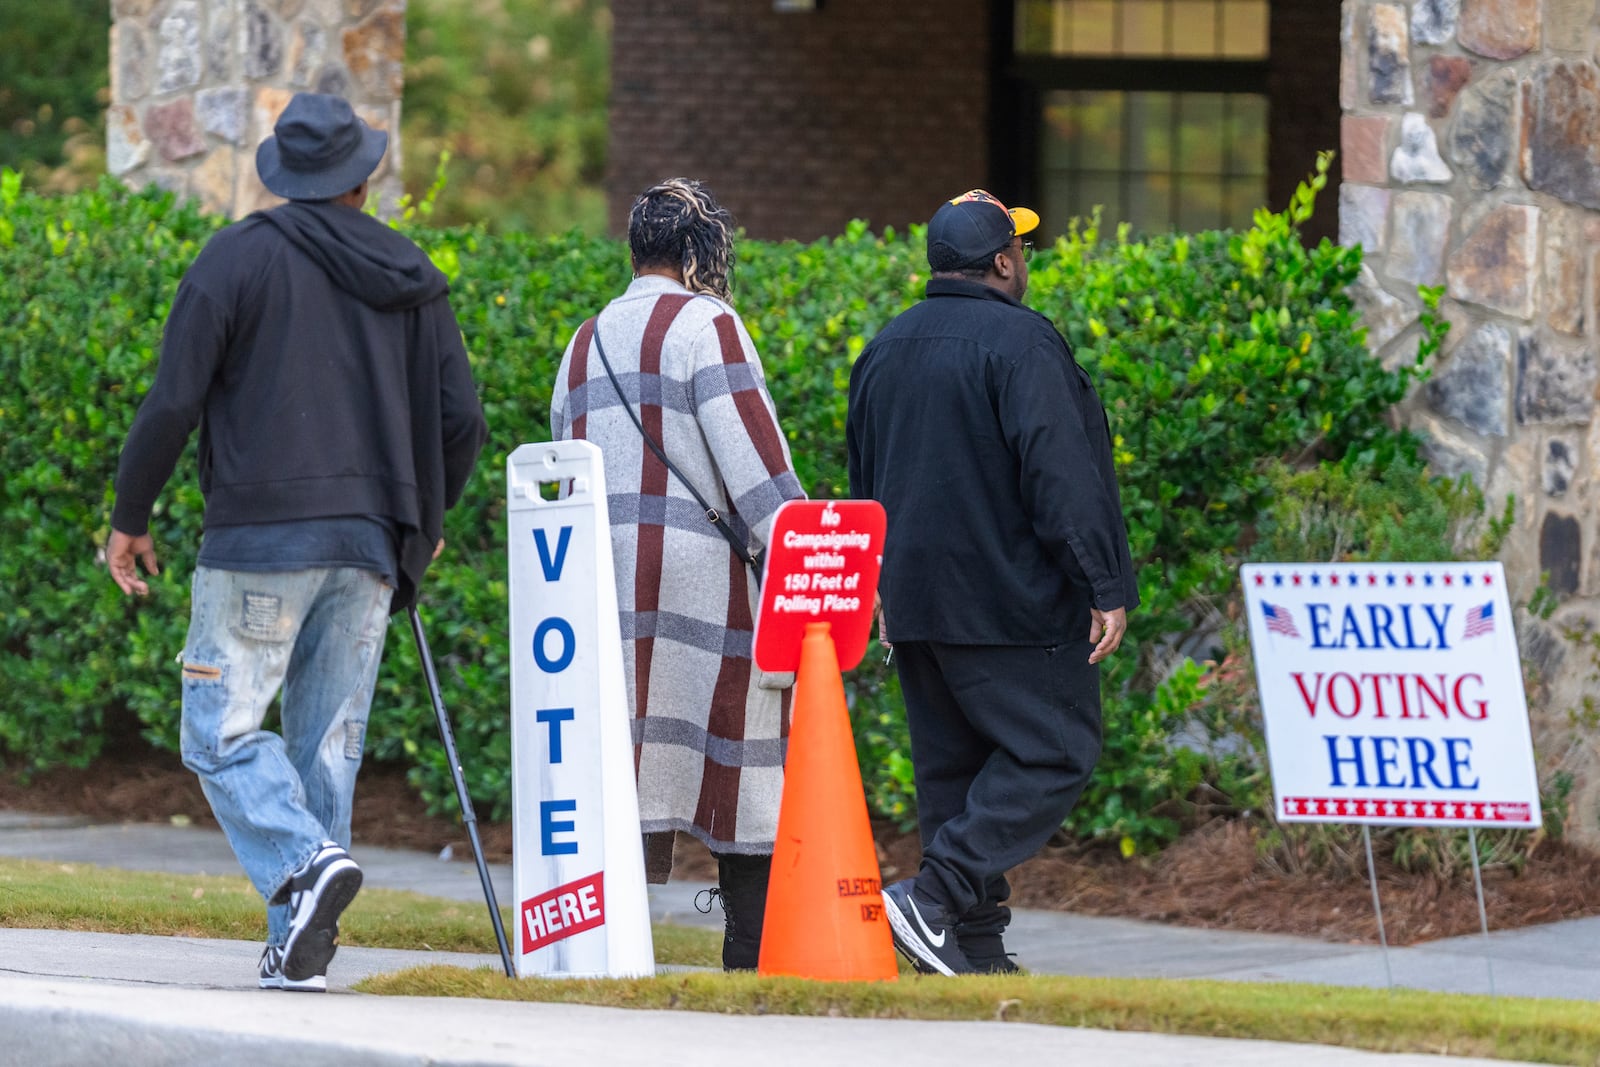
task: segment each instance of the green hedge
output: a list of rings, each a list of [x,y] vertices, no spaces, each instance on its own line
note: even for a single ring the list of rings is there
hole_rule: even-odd
[[[1367,356],[1346,289],[1359,266],[1358,253],[1325,244],[1307,251],[1295,232],[1323,178],[1321,172],[1287,213],[1261,213],[1253,231],[1135,240],[1080,232],[1035,255],[1030,302],[1062,324],[1102,391],[1118,441],[1118,465],[1145,602],[1107,687],[1107,744],[1099,772],[1069,824],[1080,833],[1123,840],[1126,849],[1156,846],[1177,832],[1185,802],[1209,770],[1198,755],[1171,752],[1166,738],[1184,703],[1157,684],[1197,605],[1231,589],[1235,551],[1268,500],[1267,462],[1402,447],[1382,418],[1414,372],[1386,372]],[[90,760],[100,749],[109,715],[131,711],[156,743],[175,746],[179,710],[176,671],[201,512],[192,456],[182,462],[151,523],[165,567],[146,601],[123,600],[97,556],[106,536],[114,462],[139,398],[150,383],[163,319],[180,274],[218,224],[162,194],[130,194],[109,183],[92,193],[53,199],[20,192],[11,178],[0,199],[0,497],[0,579],[9,596],[0,629],[0,757],[29,767]],[[616,240],[413,229],[447,273],[492,432],[477,475],[445,528],[449,549],[432,571],[422,604],[473,795],[488,817],[505,817],[509,803],[503,461],[516,444],[546,439],[549,395],[561,352],[574,327],[627,284],[626,248]],[[735,278],[736,300],[761,352],[802,482],[815,497],[847,492],[843,432],[849,367],[869,337],[920,295],[927,276],[921,232],[873,234],[857,222],[841,236],[808,244],[743,242]],[[452,789],[408,634],[392,633],[369,734],[374,758],[406,763],[429,801],[445,805]],[[906,822],[912,812],[905,731],[893,674],[872,654],[848,682],[867,792],[878,813]]]
[[[31,0],[0,0],[0,164],[22,168],[47,180],[53,168],[74,162],[73,156],[83,151],[103,162],[104,118],[109,78],[110,9],[105,0],[56,0],[42,5]]]

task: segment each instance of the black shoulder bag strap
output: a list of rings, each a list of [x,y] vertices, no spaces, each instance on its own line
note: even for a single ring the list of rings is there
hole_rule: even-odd
[[[760,561],[741,540],[718,511],[710,505],[694,486],[670,460],[662,448],[644,428],[639,417],[626,397],[604,351],[599,332],[598,316],[596,315],[592,337],[595,350],[622,405],[651,451],[686,488],[705,513],[707,520],[715,525],[728,542],[737,558],[751,568],[758,588],[762,578]]]

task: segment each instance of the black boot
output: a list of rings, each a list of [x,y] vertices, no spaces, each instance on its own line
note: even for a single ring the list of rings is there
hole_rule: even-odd
[[[725,939],[722,956],[725,971],[754,970],[758,965],[771,862],[771,855],[717,854],[720,894],[725,914]]]

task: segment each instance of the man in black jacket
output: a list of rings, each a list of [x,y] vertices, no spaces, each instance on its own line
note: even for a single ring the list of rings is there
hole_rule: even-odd
[[[487,431],[444,277],[414,243],[362,212],[368,180],[387,150],[387,133],[368,128],[338,96],[298,94],[256,155],[262,183],[290,202],[219,231],[185,273],[167,321],[155,381],[136,416],[121,454],[107,558],[112,577],[125,594],[148,594],[135,563],[158,573],[149,515],[197,424],[199,477],[206,500],[205,531],[193,580],[190,627],[182,657],[182,756],[196,774],[241,864],[268,904],[268,942],[259,966],[260,987],[321,992],[336,945],[339,917],[361,886],[361,870],[349,856],[351,804],[389,614],[410,605],[429,562],[442,550],[442,515],[461,495]],[[265,713],[281,687],[281,735],[261,729]]]
[[[1008,210],[990,194],[977,189],[941,206],[929,224],[927,298],[895,319],[867,346],[851,372],[847,432],[852,496],[880,500],[889,515],[881,582],[884,638],[891,642],[907,709],[923,855],[918,874],[883,889],[895,943],[921,971],[946,974],[1015,970],[1001,936],[1009,920],[1007,870],[1033,855],[1060,825],[1083,789],[1101,749],[1099,663],[1117,649],[1126,628],[1126,611],[1139,603],[1104,411],[1088,378],[1049,319],[1021,305],[1028,281],[1026,234],[1039,223],[1030,209]]]

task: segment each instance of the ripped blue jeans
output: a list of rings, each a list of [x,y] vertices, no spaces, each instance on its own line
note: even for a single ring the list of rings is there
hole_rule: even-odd
[[[325,839],[349,847],[352,801],[393,590],[371,572],[351,567],[264,573],[231,571],[199,566],[193,578],[191,619],[183,657],[181,750],[184,764],[199,776],[206,797],[246,874],[268,903],[268,944],[283,945],[287,933],[288,907],[272,899],[294,871],[310,860]],[[281,689],[281,735],[262,728],[267,711]]]

